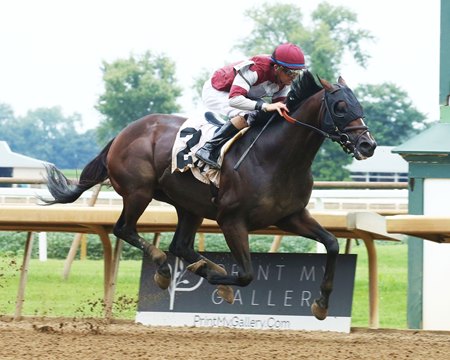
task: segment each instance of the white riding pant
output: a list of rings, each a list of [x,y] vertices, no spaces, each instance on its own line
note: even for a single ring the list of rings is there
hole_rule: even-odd
[[[206,108],[211,111],[227,117],[232,118],[239,115],[242,116],[249,113],[250,111],[243,110],[232,107],[229,104],[229,92],[223,91],[218,90],[213,87],[210,80],[209,80],[204,83],[202,94],[202,100]]]

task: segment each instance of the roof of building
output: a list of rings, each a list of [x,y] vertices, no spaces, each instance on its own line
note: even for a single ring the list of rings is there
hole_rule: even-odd
[[[450,123],[442,122],[435,124],[421,133],[415,136],[393,150],[395,153],[406,154],[446,154],[450,153],[450,142],[448,141],[450,134]]]
[[[375,151],[374,155],[367,159],[361,161],[354,159],[352,163],[346,167],[346,168],[352,172],[370,172],[403,173],[408,173],[408,162],[402,158],[399,154],[392,153],[392,149],[395,147],[387,146],[378,146]]]
[[[13,152],[5,141],[0,141],[0,167],[18,168],[22,167],[31,168],[43,168],[47,162],[29,157],[24,155]]]

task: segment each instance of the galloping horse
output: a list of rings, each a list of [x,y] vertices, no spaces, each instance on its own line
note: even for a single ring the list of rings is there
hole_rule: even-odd
[[[212,198],[211,186],[195,179],[191,172],[171,172],[172,148],[177,132],[186,119],[175,115],[151,114],[131,123],[116,136],[83,170],[77,183],[71,184],[59,170],[52,166],[47,168],[48,188],[55,200],[44,200],[47,204],[72,203],[86,190],[109,178],[113,187],[123,199],[123,209],[113,231],[117,237],[140,249],[159,266],[154,279],[163,290],[170,285],[170,271],[165,253],[148,242],[137,233],[136,226],[138,220],[153,198],[175,206],[178,216],[178,224],[168,251],[190,264],[189,269],[219,287],[219,294],[229,302],[233,302],[233,291],[230,285],[245,286],[252,282],[253,274],[248,236],[250,231],[274,225],[285,231],[323,243],[327,252],[325,271],[320,288],[320,296],[311,307],[314,315],[321,320],[327,316],[339,246],[336,238],[312,218],[306,207],[309,201],[313,185],[311,166],[320,147],[326,137],[338,142],[346,152],[361,160],[373,155],[376,144],[363,120],[363,111],[353,93],[342,78],[335,85],[319,78],[320,87],[307,70],[293,84],[287,103],[291,116],[286,115],[287,122],[277,114],[262,133],[260,125],[252,126],[243,137],[231,147],[225,157],[221,168],[220,185]],[[227,274],[225,270],[194,250],[195,235],[204,218],[217,220],[239,269],[238,274]],[[233,168],[258,134],[258,139],[238,169]]]

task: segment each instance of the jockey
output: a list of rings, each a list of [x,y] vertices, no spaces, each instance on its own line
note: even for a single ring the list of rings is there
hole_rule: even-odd
[[[276,111],[281,115],[282,110],[288,111],[285,101],[292,82],[306,67],[303,52],[301,48],[291,43],[285,43],[276,47],[271,55],[257,55],[247,60],[228,65],[216,71],[206,82],[203,87],[202,98],[204,104],[208,110],[230,118],[215,134],[212,139],[196,152],[196,157],[213,168],[218,169],[221,167],[217,163],[222,145],[242,129],[252,125],[255,121],[255,116],[259,111],[268,112]],[[262,98],[270,98],[272,102],[265,102]]]

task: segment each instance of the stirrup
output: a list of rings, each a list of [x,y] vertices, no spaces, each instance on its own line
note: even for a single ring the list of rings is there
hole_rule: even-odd
[[[200,148],[195,154],[196,157],[203,162],[208,165],[212,168],[216,169],[220,169],[220,168],[219,164],[215,161],[209,158],[211,155],[211,153],[206,150],[205,150],[202,148]],[[205,152],[205,154],[202,154],[202,152]]]

